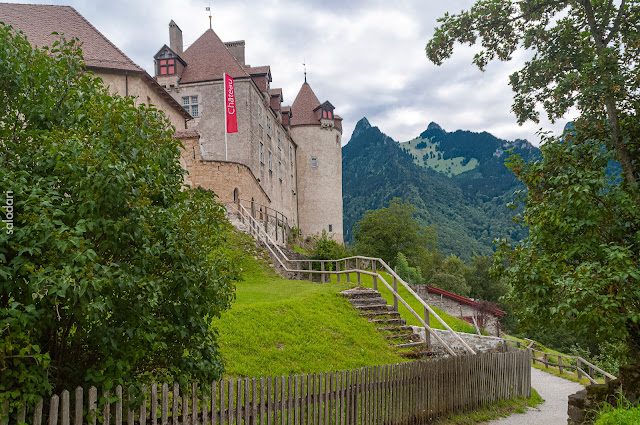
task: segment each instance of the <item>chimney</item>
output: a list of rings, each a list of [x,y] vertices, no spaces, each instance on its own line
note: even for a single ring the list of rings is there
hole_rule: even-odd
[[[245,66],[245,43],[244,39],[239,41],[225,42],[224,44],[232,55],[240,65]]]
[[[181,55],[183,54],[183,42],[182,31],[172,19],[169,25],[170,47],[176,54]]]

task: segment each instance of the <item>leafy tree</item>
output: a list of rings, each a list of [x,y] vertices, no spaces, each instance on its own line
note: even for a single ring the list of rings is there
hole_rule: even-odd
[[[414,216],[415,208],[405,200],[404,202],[399,198],[393,198],[389,203],[388,207],[373,211],[367,211],[363,217],[354,227],[354,236],[356,243],[356,249],[359,254],[375,257],[380,257],[392,267],[396,265],[396,259],[399,252],[406,252],[410,264],[416,264],[421,255],[434,248],[435,244],[436,233],[432,226],[427,228],[421,226]]]
[[[222,225],[224,218],[223,208],[213,201],[213,194],[202,190],[182,190],[183,172],[178,163],[180,144],[172,138],[172,128],[162,113],[144,104],[136,108],[133,99],[111,96],[98,80],[85,72],[77,42],[58,41],[48,50],[33,49],[23,36],[0,24],[0,167],[1,205],[12,206],[12,226],[3,226],[0,235],[0,404],[10,400],[13,409],[19,393],[31,401],[49,391],[89,383],[106,389],[125,380],[169,377],[183,382],[188,379],[207,381],[221,377],[223,365],[209,321],[229,307],[237,271],[226,254]]]
[[[330,238],[325,230],[323,230],[322,234],[313,237],[311,242],[314,247],[310,254],[310,258],[316,260],[335,260],[347,257],[349,256],[349,251],[345,246]],[[327,270],[333,270],[334,264],[332,263],[326,263]],[[319,265],[314,265],[319,271],[320,267]]]
[[[406,257],[403,253],[399,252],[396,259],[396,268],[395,270],[398,275],[408,283],[417,284],[423,284],[424,280],[420,268],[416,267],[410,267]]]
[[[460,275],[455,275],[439,272],[434,274],[430,281],[427,283],[430,285],[451,292],[461,296],[467,297],[469,296],[470,288],[467,284],[464,278]]]
[[[444,273],[457,276],[464,277],[466,272],[466,267],[463,261],[454,254],[450,254],[444,261],[442,265],[441,271]]]
[[[502,296],[507,295],[508,288],[503,279],[495,276],[491,276],[490,271],[493,264],[493,257],[487,256],[474,255],[470,266],[465,269],[465,280],[471,289],[470,294],[471,297],[493,302],[498,302]]]
[[[640,174],[639,124],[638,113],[640,81],[637,68],[640,50],[640,3],[633,1],[584,0],[580,1],[484,0],[458,15],[445,15],[427,47],[427,56],[438,65],[451,56],[455,42],[472,44],[479,42],[483,49],[474,57],[474,63],[482,69],[493,59],[508,60],[518,48],[533,50],[534,56],[509,80],[516,97],[512,108],[519,122],[538,121],[540,104],[551,120],[562,118],[571,107],[580,113],[564,140],[547,140],[542,147],[543,158],[529,165],[517,157],[508,165],[528,187],[522,221],[530,227],[530,237],[512,249],[505,242],[497,257],[497,264],[513,286],[512,298],[522,319],[521,324],[532,326],[544,318],[599,341],[626,341],[632,361],[640,362],[640,225],[640,191],[638,181]]]

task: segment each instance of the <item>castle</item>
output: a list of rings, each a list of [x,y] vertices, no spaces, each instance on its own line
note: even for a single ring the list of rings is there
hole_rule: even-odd
[[[299,227],[305,236],[325,232],[336,241],[343,242],[342,207],[342,170],[341,151],[342,119],[334,113],[334,106],[328,101],[320,102],[306,79],[291,106],[283,106],[284,97],[281,88],[271,88],[272,77],[269,66],[250,66],[245,63],[245,41],[223,42],[211,28],[183,51],[182,32],[175,22],[169,24],[169,45],[164,45],[154,57],[156,80],[193,118],[186,128],[175,132],[184,145],[181,161],[189,173],[185,184],[213,190],[219,197],[220,202],[246,206],[256,218],[272,215],[291,227]],[[238,133],[229,133],[225,144],[223,73],[233,77],[235,86]]]

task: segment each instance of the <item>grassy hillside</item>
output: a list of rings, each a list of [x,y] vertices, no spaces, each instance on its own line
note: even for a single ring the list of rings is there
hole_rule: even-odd
[[[466,158],[462,156],[451,158],[444,158],[442,150],[439,147],[440,143],[418,137],[408,142],[401,142],[400,145],[405,151],[411,155],[415,164],[421,166],[443,173],[450,177],[475,169],[480,164],[476,158]]]
[[[228,237],[236,258],[243,270],[243,279],[236,287],[236,299],[231,309],[212,321],[212,328],[217,330],[220,349],[226,364],[226,376],[233,377],[279,375],[295,373],[321,372],[357,368],[365,366],[397,363],[407,361],[388,347],[387,342],[371,323],[360,317],[348,301],[337,295],[339,291],[355,286],[356,274],[351,275],[351,284],[347,284],[343,275],[342,283],[338,284],[334,275],[332,283],[323,284],[306,281],[296,281],[281,279],[265,261],[267,255],[256,249],[247,235],[229,231]],[[445,315],[451,326],[458,330],[471,331],[471,327],[466,323]],[[410,324],[419,325],[402,305],[400,312]],[[363,276],[363,285],[371,287],[372,281],[371,277]],[[383,295],[391,304],[392,300],[387,290]],[[416,311],[421,311],[414,300]]]

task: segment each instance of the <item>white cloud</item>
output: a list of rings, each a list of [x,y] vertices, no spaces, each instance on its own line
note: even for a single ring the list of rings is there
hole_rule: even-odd
[[[424,48],[437,23],[436,19],[446,12],[454,13],[473,5],[473,0],[453,0],[446,2],[425,2],[420,0],[374,1],[324,1],[247,0],[240,2],[211,2],[214,30],[225,41],[244,39],[246,43],[246,61],[252,65],[271,65],[274,87],[283,87],[285,103],[292,103],[303,81],[303,61],[307,63],[309,81],[320,100],[330,100],[344,119],[344,140],[348,140],[357,121],[364,116],[390,136],[399,141],[409,140],[424,130],[430,121],[437,122],[450,132],[459,129],[487,131],[505,139],[526,138],[535,143],[538,128],[561,130],[565,122],[552,125],[545,120],[539,125],[531,123],[519,127],[510,111],[512,96],[507,77],[528,58],[526,51],[516,53],[512,62],[490,64],[486,72],[481,72],[470,63],[476,49],[466,46],[458,46],[452,58],[438,68],[426,59]],[[208,0],[117,0],[103,1],[81,0],[25,0],[30,3],[66,4],[73,6],[132,59],[153,75],[153,56],[168,40],[168,23],[173,18],[182,29],[185,46],[194,42],[209,26]]]

